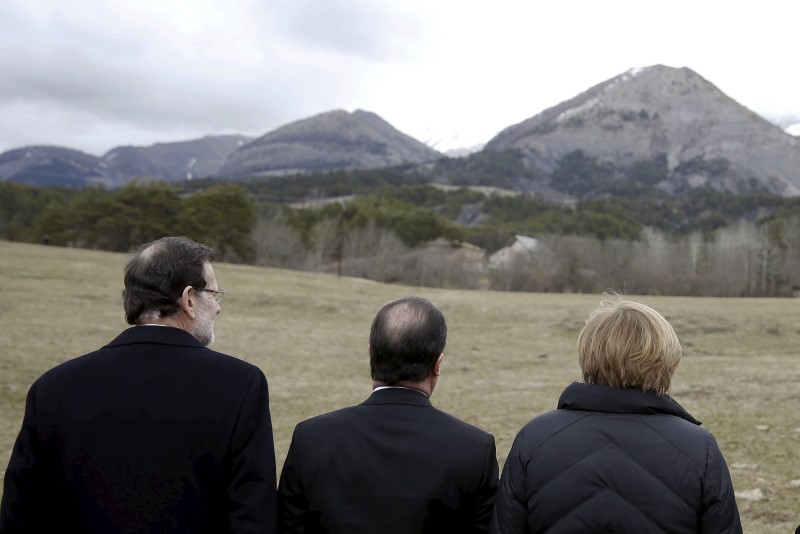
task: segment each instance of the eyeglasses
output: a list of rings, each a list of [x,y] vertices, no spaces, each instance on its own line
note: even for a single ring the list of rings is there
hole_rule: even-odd
[[[221,302],[224,296],[225,292],[225,290],[221,288],[219,290],[215,290],[206,288],[202,289],[197,290],[199,291],[211,293],[212,293],[214,299],[217,303]]]

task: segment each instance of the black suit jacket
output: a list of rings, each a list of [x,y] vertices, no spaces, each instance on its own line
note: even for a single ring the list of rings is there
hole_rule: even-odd
[[[203,347],[187,332],[171,327],[143,326],[127,329],[110,344],[93,353],[66,362],[45,373],[29,389],[23,423],[6,472],[3,499],[0,508],[0,532],[272,532],[275,527],[276,482],[274,452],[266,377],[256,366]]]
[[[380,534],[434,532],[482,532],[488,529],[498,478],[498,467],[493,436],[434,408],[425,394],[414,390],[391,388],[376,391],[362,404],[313,418],[297,425],[281,475],[278,500],[280,532],[335,533],[339,532]]]

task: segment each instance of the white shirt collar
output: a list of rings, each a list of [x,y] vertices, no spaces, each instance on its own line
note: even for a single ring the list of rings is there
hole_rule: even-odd
[[[405,387],[401,386],[378,386],[373,389],[373,393],[374,392],[385,389],[404,389],[414,391],[419,393],[427,397],[429,396],[422,391],[412,388]]]

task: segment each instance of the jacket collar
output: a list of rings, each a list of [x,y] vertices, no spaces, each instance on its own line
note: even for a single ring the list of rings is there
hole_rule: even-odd
[[[202,344],[188,332],[177,328],[165,326],[135,326],[125,330],[106,346],[111,347],[141,343],[151,343],[176,346],[203,348]]]
[[[588,384],[575,382],[567,387],[562,394],[558,403],[558,409],[589,411],[610,413],[649,414],[665,414],[677,416],[697,425],[702,424],[692,416],[678,403],[668,395],[659,396],[653,391],[643,392],[639,389],[627,388],[614,388],[609,386]]]
[[[399,404],[427,407],[433,407],[427,395],[419,391],[406,388],[397,388],[391,387],[389,388],[381,389],[372,393],[369,398],[362,403],[364,405]]]

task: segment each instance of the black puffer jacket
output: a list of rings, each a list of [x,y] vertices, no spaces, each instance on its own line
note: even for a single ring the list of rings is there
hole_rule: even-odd
[[[517,435],[504,467],[497,496],[491,531],[498,534],[612,532],[629,533],[738,533],[742,531],[729,471],[713,436],[671,398],[637,390],[573,383],[563,392],[556,410],[534,418]]]

